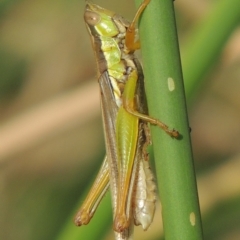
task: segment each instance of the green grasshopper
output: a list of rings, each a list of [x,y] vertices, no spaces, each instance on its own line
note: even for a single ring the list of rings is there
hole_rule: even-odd
[[[147,109],[142,68],[138,60],[134,55],[134,51],[140,48],[139,40],[135,41],[136,30],[135,25],[144,9],[149,4],[150,0],[144,0],[140,6],[132,22],[130,23],[120,16],[97,5],[87,2],[84,15],[84,19],[88,30],[90,34],[95,55],[98,67],[98,78],[101,95],[101,104],[105,137],[106,151],[106,156],[95,181],[85,201],[75,217],[75,224],[79,226],[84,224],[88,224],[101,200],[108,188],[110,183],[114,216],[114,223],[113,228],[115,232],[116,239],[128,239],[130,228],[133,222],[136,225],[141,225],[144,230],[148,228],[152,221],[154,215],[156,198],[155,193],[156,188],[153,179],[153,175],[149,167],[148,156],[146,149],[149,142],[150,144],[148,123],[156,125],[163,129],[166,133],[173,137],[177,138],[179,134],[177,130],[169,130],[168,126],[156,119],[149,116]]]

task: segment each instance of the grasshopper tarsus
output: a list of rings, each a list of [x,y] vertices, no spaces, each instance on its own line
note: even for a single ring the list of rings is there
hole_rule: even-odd
[[[157,119],[156,118],[156,122],[154,123],[152,123],[158,126],[162,129],[169,135],[172,137],[177,138],[178,138],[180,134],[179,133],[178,131],[174,129],[170,130],[168,126],[162,122]]]
[[[178,138],[180,135],[178,131],[174,129],[170,130],[168,131],[170,132],[167,132],[171,137]]]
[[[114,218],[114,223],[113,227],[114,231],[121,233],[122,232],[129,227],[130,223],[125,214],[120,214],[122,215],[116,215],[115,220]]]
[[[90,214],[85,210],[83,209],[79,211],[76,215],[74,221],[75,225],[78,226],[86,225],[90,222],[91,218]]]

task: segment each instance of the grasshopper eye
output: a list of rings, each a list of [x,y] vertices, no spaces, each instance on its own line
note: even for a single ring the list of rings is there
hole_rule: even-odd
[[[99,23],[101,19],[100,15],[94,12],[86,11],[84,15],[84,19],[87,24],[94,26]]]

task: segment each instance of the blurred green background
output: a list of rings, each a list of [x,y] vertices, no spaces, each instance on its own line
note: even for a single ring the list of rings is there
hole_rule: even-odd
[[[0,240],[53,240],[92,239],[84,236],[84,231],[91,231],[99,234],[97,239],[113,239],[111,228],[111,208],[107,196],[103,202],[108,208],[101,208],[95,221],[87,227],[77,228],[71,223],[74,213],[98,169],[104,156],[104,143],[100,112],[99,93],[96,76],[96,66],[89,37],[83,22],[84,1],[48,0],[2,0],[0,4]],[[236,3],[240,1],[188,0],[177,0],[175,4],[186,89],[193,147],[205,236],[205,240],[240,240],[240,98],[239,94],[240,84],[240,39],[239,16],[232,19],[238,8]],[[134,1],[93,1],[118,13],[131,21],[135,11]],[[154,222],[147,232],[143,232],[140,228],[136,228],[136,239],[159,239],[161,232],[158,225],[161,220],[160,205],[158,207]],[[106,222],[102,223],[97,219],[106,217]],[[215,26],[210,31],[207,26]],[[225,5],[233,2],[232,6]]]

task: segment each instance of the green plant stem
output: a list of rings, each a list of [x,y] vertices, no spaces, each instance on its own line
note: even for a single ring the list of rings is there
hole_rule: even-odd
[[[156,126],[151,126],[151,131],[156,168],[158,185],[161,197],[163,222],[165,235],[165,240],[202,240],[202,235],[201,218],[199,208],[198,198],[189,133],[189,129],[185,98],[182,75],[176,28],[173,5],[172,0],[152,0],[144,12],[140,22],[140,36],[145,78],[145,84],[149,110],[150,115],[159,119],[171,127],[173,127],[179,131],[181,135],[181,139],[174,139],[170,137]],[[139,5],[143,0],[134,1]]]
[[[240,17],[240,13],[239,0],[220,0],[215,2],[212,11],[209,11],[209,14],[196,26],[183,49],[182,54],[185,85],[187,99],[191,99],[206,75],[219,57],[223,48],[230,36],[234,29],[239,25]]]

